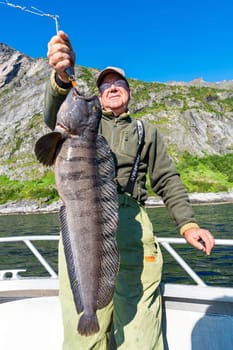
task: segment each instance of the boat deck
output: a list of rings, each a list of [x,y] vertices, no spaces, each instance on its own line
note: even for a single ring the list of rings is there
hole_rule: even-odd
[[[184,244],[185,240],[181,239],[160,238],[160,243],[168,251],[193,279],[194,285],[166,284],[161,286],[163,298],[163,330],[165,350],[233,350],[233,288],[213,287],[208,286],[183,260],[172,247],[173,244]],[[58,236],[32,236],[30,237],[9,237],[7,241],[24,241],[29,248],[48,272],[49,278],[23,278],[19,275],[23,270],[8,270],[0,271],[0,349],[9,350],[15,349],[20,350],[61,350],[63,335],[61,313],[58,297],[58,279],[57,275],[33,245],[33,240],[58,239]],[[233,240],[216,240],[216,244],[227,245],[233,245]],[[0,238],[0,243],[7,240]]]

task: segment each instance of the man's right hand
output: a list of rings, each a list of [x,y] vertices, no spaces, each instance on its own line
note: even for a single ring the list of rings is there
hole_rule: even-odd
[[[69,81],[68,74],[64,71],[69,67],[74,67],[75,63],[75,53],[73,49],[68,36],[63,31],[59,31],[57,35],[52,37],[48,44],[48,50],[47,54],[50,66],[54,69],[55,69],[59,77],[63,82],[68,83]]]

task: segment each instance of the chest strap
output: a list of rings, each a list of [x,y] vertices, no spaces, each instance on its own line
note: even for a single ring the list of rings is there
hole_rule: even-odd
[[[135,157],[134,162],[127,184],[124,191],[132,195],[133,193],[134,188],[138,170],[140,159],[140,158],[144,143],[145,133],[143,122],[141,120],[137,120],[138,141],[138,147],[137,152]]]

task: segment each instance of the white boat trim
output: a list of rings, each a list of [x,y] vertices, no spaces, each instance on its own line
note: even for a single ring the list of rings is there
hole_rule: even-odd
[[[30,235],[28,236],[20,236],[4,237],[0,237],[0,243],[13,242],[23,242],[30,250],[38,260],[44,267],[51,277],[52,278],[58,278],[57,274],[48,263],[36,248],[32,241],[45,241],[50,240],[59,241],[59,235]],[[174,244],[187,244],[186,240],[183,238],[157,237],[159,242],[176,261],[188,274],[197,285],[203,286],[207,286],[205,282],[197,275],[185,261],[176,251],[171,245]],[[18,270],[17,269],[13,270],[0,270],[0,281],[6,279],[7,279],[7,275],[12,274],[12,278],[15,279],[22,278],[19,273],[23,271],[22,269]],[[215,245],[233,246],[233,239],[215,239]]]
[[[31,235],[33,236],[20,236],[4,237],[0,237],[0,243],[13,242],[23,242],[29,249],[34,255],[37,259],[44,267],[51,277],[56,278],[58,277],[57,274],[43,257],[33,244],[32,241],[39,241],[43,240],[44,241],[53,240],[57,240],[59,239],[59,235],[39,235],[35,236]],[[1,278],[1,273],[0,275],[0,280]]]
[[[32,242],[43,240],[58,240],[60,235],[23,236],[0,238],[0,243],[11,242],[24,242],[48,273],[48,277],[27,278],[20,275],[26,269],[0,270],[0,349],[9,350],[32,350],[60,350],[62,345],[62,324],[60,306],[58,298],[59,287],[57,274],[38,251]],[[208,286],[188,265],[172,246],[174,244],[187,244],[184,238],[163,238],[159,237],[159,242],[174,258],[184,269],[193,280],[194,285],[174,284],[165,284],[161,286],[163,299],[163,330],[165,350],[228,350],[233,349],[233,288]],[[233,240],[226,240],[216,239],[216,245],[222,245],[233,246]],[[26,328],[27,336],[22,336]],[[22,313],[24,317],[22,322]],[[8,324],[12,326],[7,328]]]
[[[201,286],[207,286],[205,282],[197,275],[185,261],[175,250],[171,245],[172,244],[185,244],[187,243],[185,239],[181,238],[169,238],[163,237],[158,239],[159,242],[176,261],[187,273],[192,279],[196,283]],[[233,240],[229,239],[218,239],[216,240],[215,241],[215,245],[222,245],[233,246]]]

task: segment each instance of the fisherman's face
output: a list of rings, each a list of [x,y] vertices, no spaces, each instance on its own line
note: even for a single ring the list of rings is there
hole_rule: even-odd
[[[130,90],[125,82],[119,74],[115,73],[108,73],[104,78],[99,88],[99,97],[102,107],[106,111],[111,111],[117,116],[126,111],[128,107],[128,105],[130,98]],[[106,83],[110,83],[112,85],[102,85]],[[117,81],[116,85],[113,84]]]

